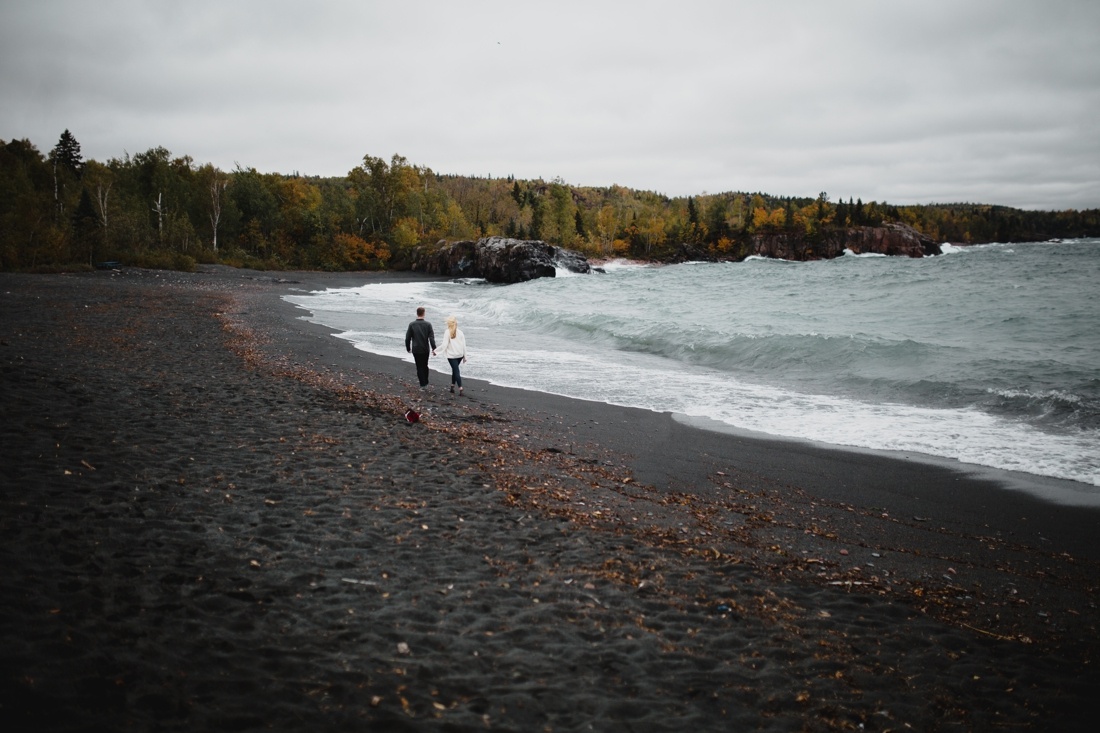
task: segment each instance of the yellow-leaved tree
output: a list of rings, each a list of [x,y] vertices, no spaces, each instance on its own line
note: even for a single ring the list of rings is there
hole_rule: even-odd
[[[602,252],[606,254],[611,254],[614,250],[615,236],[617,229],[617,217],[613,206],[609,204],[605,204],[596,214],[596,226]]]
[[[414,247],[420,243],[420,229],[418,221],[412,217],[402,217],[395,222],[392,230],[391,237],[394,245],[398,251],[405,251]]]
[[[384,269],[390,257],[389,247],[383,242],[369,242],[353,234],[340,232],[333,237],[333,252],[338,265],[343,268],[360,269]]]

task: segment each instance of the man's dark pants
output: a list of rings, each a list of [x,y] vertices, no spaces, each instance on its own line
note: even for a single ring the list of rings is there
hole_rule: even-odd
[[[413,352],[419,383],[421,387],[427,386],[429,382],[429,370],[428,366],[429,358],[429,353],[423,353]]]

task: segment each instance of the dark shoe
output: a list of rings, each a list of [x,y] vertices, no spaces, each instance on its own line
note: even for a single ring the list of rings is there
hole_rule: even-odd
[[[453,394],[455,392],[455,388],[453,384],[452,386],[451,384],[450,391]]]

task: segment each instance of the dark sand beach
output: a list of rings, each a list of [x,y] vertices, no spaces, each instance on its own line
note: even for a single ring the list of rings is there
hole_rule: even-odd
[[[1092,731],[1100,688],[1100,511],[1043,502],[988,480],[923,462],[701,430],[665,415],[497,387],[470,378],[462,399],[448,393],[441,373],[427,394],[417,388],[413,364],[358,352],[279,299],[289,293],[415,275],[272,273],[207,268],[192,274],[135,270],[42,276],[0,274],[0,583],[0,717],[7,730],[62,731],[742,731]],[[415,425],[402,417],[409,408],[423,413]]]

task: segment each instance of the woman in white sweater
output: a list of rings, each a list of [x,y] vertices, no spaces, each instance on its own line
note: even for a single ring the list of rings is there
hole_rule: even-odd
[[[452,375],[451,393],[454,393],[457,384],[459,396],[463,394],[462,378],[460,372],[460,364],[466,362],[466,344],[463,332],[457,328],[457,319],[454,315],[446,317],[446,327],[440,347],[451,367]]]

